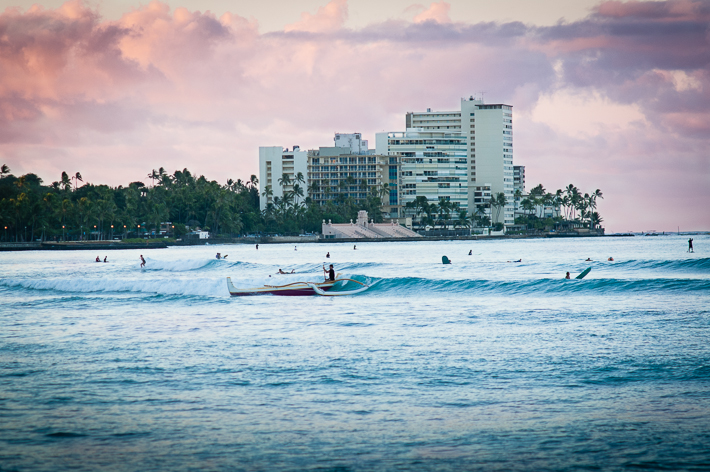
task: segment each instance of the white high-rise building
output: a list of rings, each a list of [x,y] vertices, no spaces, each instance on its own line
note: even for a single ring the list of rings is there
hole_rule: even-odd
[[[467,168],[467,137],[457,133],[419,128],[412,128],[404,132],[377,133],[376,138],[376,153],[396,158],[400,161],[399,184],[399,204],[403,207],[409,202],[413,201],[419,196],[425,196],[429,202],[438,204],[441,198],[453,204],[458,204],[459,209],[469,211]],[[413,216],[401,214],[400,216]]]
[[[503,192],[509,204],[500,212],[498,221],[506,225],[514,225],[513,196],[514,191],[512,106],[503,104],[485,104],[482,100],[462,98],[460,111],[432,111],[407,113],[406,120],[407,127],[416,128],[421,130],[457,133],[467,138],[468,180],[468,187],[472,189],[476,187],[489,187],[492,195]],[[470,213],[475,213],[478,205],[473,191],[468,193],[468,207]]]
[[[275,197],[283,198],[285,192],[291,192],[294,188],[294,184],[298,184],[306,196],[307,164],[307,151],[301,151],[299,146],[293,146],[292,152],[279,146],[259,147],[259,159],[260,181],[262,188],[262,194],[260,198],[260,209],[263,211],[269,203],[273,203]],[[298,182],[299,171],[304,182]],[[287,184],[283,185],[284,181],[284,175],[288,177]],[[269,195],[262,195],[268,191]]]

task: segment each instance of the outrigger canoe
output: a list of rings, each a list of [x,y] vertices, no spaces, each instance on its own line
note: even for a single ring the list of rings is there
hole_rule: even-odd
[[[283,296],[310,296],[314,295],[327,296],[335,296],[350,295],[363,292],[372,286],[355,280],[347,278],[337,278],[333,281],[327,281],[319,283],[311,282],[295,282],[283,285],[264,285],[263,287],[245,288],[237,288],[232,284],[231,277],[227,277],[227,285],[231,296],[242,296],[263,295],[267,294]],[[349,281],[362,285],[358,289],[346,291],[336,291],[330,292],[331,288],[340,281],[344,285]]]

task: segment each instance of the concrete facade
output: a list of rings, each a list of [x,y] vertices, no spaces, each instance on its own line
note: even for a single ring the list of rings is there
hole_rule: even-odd
[[[306,196],[307,164],[307,151],[301,151],[299,146],[294,146],[292,152],[279,146],[259,147],[259,177],[262,188],[262,194],[260,198],[260,209],[263,211],[269,203],[273,203],[275,198],[283,198],[285,192],[294,191],[294,185],[298,184],[304,193],[304,197],[298,197],[299,201]],[[289,178],[289,184],[281,185],[279,179],[283,179],[284,174]],[[297,178],[300,171],[304,181],[298,183]],[[267,188],[272,191],[271,195],[263,195]]]

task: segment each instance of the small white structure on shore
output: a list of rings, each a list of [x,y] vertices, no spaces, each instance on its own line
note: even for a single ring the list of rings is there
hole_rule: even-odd
[[[356,223],[351,222],[348,224],[332,224],[330,220],[326,223],[323,219],[322,228],[322,234],[324,238],[329,239],[352,238],[421,238],[419,234],[403,226],[394,221],[390,223],[374,223],[374,221],[368,222],[368,216],[366,210],[359,210]]]

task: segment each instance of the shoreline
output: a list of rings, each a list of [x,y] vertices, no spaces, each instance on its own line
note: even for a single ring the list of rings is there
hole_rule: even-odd
[[[483,236],[478,235],[466,236],[443,236],[412,238],[345,238],[329,239],[315,238],[311,236],[269,237],[251,238],[215,239],[204,240],[167,242],[155,240],[145,244],[139,243],[124,243],[116,241],[50,242],[22,242],[0,243],[0,252],[37,250],[35,251],[98,250],[149,249],[163,249],[173,246],[193,246],[239,244],[249,245],[260,244],[313,244],[346,243],[397,242],[448,241],[469,241],[539,239],[616,237],[633,237],[633,234],[608,235],[600,234],[545,234],[541,235],[505,235]]]

